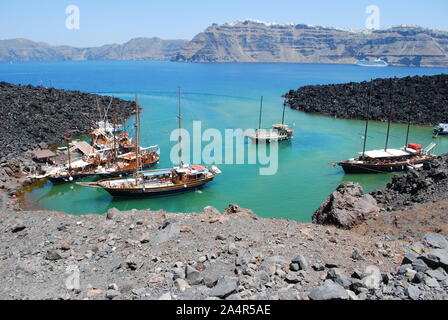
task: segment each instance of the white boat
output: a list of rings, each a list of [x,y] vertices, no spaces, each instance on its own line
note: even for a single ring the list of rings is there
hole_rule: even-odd
[[[440,123],[434,129],[434,134],[437,135],[448,135],[448,124]]]
[[[365,59],[361,59],[363,60],[358,60],[355,64],[359,66],[370,67],[386,67],[390,65],[385,61],[380,59],[377,59],[372,61]]]

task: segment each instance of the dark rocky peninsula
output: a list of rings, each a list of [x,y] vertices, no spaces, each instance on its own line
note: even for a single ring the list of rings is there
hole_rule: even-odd
[[[318,113],[338,118],[353,119],[365,119],[369,104],[369,92],[372,92],[368,115],[371,120],[386,121],[390,116],[393,122],[406,123],[410,120],[412,124],[423,125],[433,125],[443,122],[448,122],[448,75],[442,74],[433,76],[421,76],[387,79],[376,79],[371,82],[305,86],[284,95],[286,105],[296,110],[312,113]],[[392,104],[392,112],[389,111]]]
[[[0,128],[0,164],[8,158],[12,158],[27,151],[37,149],[39,143],[52,144],[62,143],[66,134],[73,137],[89,133],[90,125],[99,120],[97,101],[102,111],[111,103],[111,97],[104,96],[74,91],[68,91],[42,87],[15,85],[0,81],[0,117],[2,121]],[[130,116],[135,108],[135,103],[121,99],[113,98],[113,103],[117,116],[122,122]],[[112,115],[112,109],[109,114],[110,119]]]

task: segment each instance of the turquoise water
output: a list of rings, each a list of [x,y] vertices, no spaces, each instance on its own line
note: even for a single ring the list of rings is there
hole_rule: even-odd
[[[159,144],[161,151],[160,168],[171,166],[169,154],[174,142],[170,142],[169,132],[177,127],[177,87],[183,87],[184,126],[190,130],[192,121],[201,119],[203,129],[216,128],[222,132],[229,128],[253,128],[258,126],[258,112],[260,95],[264,96],[264,109],[263,122],[264,128],[281,121],[282,101],[281,95],[292,89],[309,84],[322,84],[369,80],[370,78],[447,73],[448,69],[387,67],[383,68],[366,68],[348,65],[281,64],[189,64],[165,62],[129,62],[107,61],[103,62],[53,62],[0,64],[0,80],[15,83],[52,86],[59,88],[111,95],[132,100],[137,93],[142,107],[142,144],[147,145]],[[122,209],[163,209],[176,212],[187,212],[200,211],[205,205],[213,205],[222,210],[230,203],[253,209],[258,215],[266,217],[280,217],[303,221],[310,221],[312,213],[332,190],[342,181],[356,181],[361,183],[367,191],[383,186],[390,180],[390,175],[345,175],[339,167],[332,167],[327,163],[353,157],[361,149],[364,126],[363,121],[341,120],[286,110],[286,121],[294,126],[295,136],[292,141],[280,144],[278,173],[272,176],[259,176],[259,165],[220,165],[222,174],[200,191],[162,198],[134,200],[115,200],[102,190],[86,188],[73,184],[54,186],[49,183],[39,185],[25,194],[25,205],[34,208],[51,209],[76,214],[103,213],[113,206]],[[368,149],[383,148],[385,139],[386,123],[373,123],[369,132]],[[411,130],[411,140],[426,145],[432,142],[432,128],[415,126]],[[404,145],[406,126],[393,124],[391,134],[390,147],[398,147]],[[436,153],[448,152],[448,138],[437,138]],[[255,152],[255,146],[247,144],[249,154]]]

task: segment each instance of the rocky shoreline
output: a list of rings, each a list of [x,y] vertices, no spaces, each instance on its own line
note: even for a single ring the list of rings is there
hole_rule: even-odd
[[[305,86],[295,90],[291,90],[284,96],[286,105],[296,110],[311,113],[317,113],[333,117],[348,119],[365,119],[369,98],[369,91],[372,91],[369,119],[379,121],[388,121],[391,102],[393,107],[391,118],[393,122],[404,123],[410,122],[415,125],[428,125],[433,126],[439,123],[448,122],[448,75],[442,74],[433,76],[420,76],[400,78],[392,78],[392,91],[389,79],[376,79],[370,82],[353,83]],[[393,102],[390,101],[392,92]]]
[[[61,143],[66,135],[73,137],[89,134],[90,126],[99,120],[97,102],[101,111],[105,110],[110,104],[112,97],[90,94],[77,91],[69,91],[42,87],[15,85],[0,81],[0,116],[3,124],[0,128],[0,191],[3,190],[11,195],[15,195],[24,186],[34,182],[27,177],[30,173],[35,172],[38,164],[32,160],[32,150],[46,149],[50,145]],[[113,106],[118,123],[122,123],[131,116],[135,108],[135,102],[127,101],[113,97]],[[108,113],[108,119],[111,120],[113,114],[112,107]]]

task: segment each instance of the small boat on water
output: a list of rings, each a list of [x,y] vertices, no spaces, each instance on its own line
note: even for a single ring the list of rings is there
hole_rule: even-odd
[[[215,166],[208,167],[195,165],[184,165],[181,167],[177,167],[169,169],[163,169],[148,171],[139,171],[135,177],[110,179],[101,180],[93,183],[80,183],[84,185],[102,188],[114,197],[150,197],[161,196],[185,192],[197,189],[203,186],[214,179],[221,171]]]
[[[393,98],[391,94],[389,119],[388,123],[385,149],[366,151],[366,146],[369,121],[369,111],[371,100],[372,88],[370,88],[366,116],[366,123],[365,127],[363,151],[359,153],[359,157],[339,162],[333,163],[333,165],[338,165],[342,167],[345,173],[351,174],[354,173],[360,174],[369,173],[380,173],[397,172],[419,167],[433,160],[436,156],[430,153],[435,148],[436,144],[432,143],[424,150],[420,144],[412,143],[408,143],[409,137],[411,119],[410,112],[409,117],[405,146],[397,149],[388,148],[391,123],[391,115],[393,108]],[[392,80],[390,83],[392,94]]]
[[[197,189],[212,181],[221,171],[215,166],[185,165],[182,160],[182,155],[181,140],[182,142],[181,130],[179,130],[179,166],[174,168],[143,171],[141,161],[140,148],[136,149],[136,159],[135,174],[133,177],[125,178],[105,179],[89,183],[78,183],[85,186],[102,188],[114,197],[128,198],[139,197],[151,197],[168,195],[190,191]],[[139,130],[140,126],[139,106],[137,101],[136,122],[136,145],[139,146],[140,136]],[[179,129],[182,129],[181,104],[181,93],[179,88]]]
[[[385,61],[380,59],[377,59],[372,61],[365,59],[361,59],[363,60],[359,60],[354,64],[356,65],[366,67],[386,67],[390,65]]]
[[[255,143],[267,143],[283,141],[288,140],[292,138],[294,133],[294,130],[284,123],[285,116],[285,112],[286,104],[283,108],[282,123],[280,124],[273,124],[271,129],[261,129],[262,117],[263,101],[263,97],[261,97],[260,107],[259,122],[259,127],[254,134],[250,134],[246,135],[249,139]]]
[[[421,145],[411,143],[406,147],[395,149],[376,150],[366,151],[357,158],[336,163],[343,168],[344,172],[349,174],[370,173],[386,173],[404,171],[411,168],[417,168],[430,161],[436,157],[429,152],[435,147],[435,144],[430,144],[424,151]]]
[[[437,136],[448,136],[448,124],[440,123],[434,129],[434,135]]]

